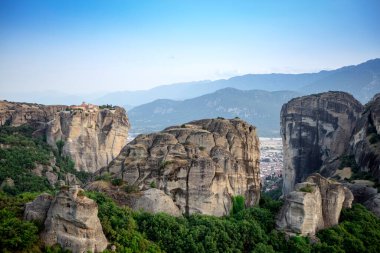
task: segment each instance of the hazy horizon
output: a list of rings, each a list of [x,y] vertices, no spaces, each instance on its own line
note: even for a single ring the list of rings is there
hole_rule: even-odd
[[[2,0],[0,4],[0,88],[3,93],[53,90],[69,94],[86,94],[103,92],[145,90],[158,86],[192,81],[225,79],[246,74],[273,73],[306,73],[334,69],[349,65],[355,65],[380,56],[380,19],[377,14],[380,9],[380,1],[366,1],[344,0],[308,2],[292,1],[153,1],[48,1]]]

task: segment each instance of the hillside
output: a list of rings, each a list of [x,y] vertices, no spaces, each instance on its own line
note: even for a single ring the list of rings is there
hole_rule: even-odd
[[[288,90],[297,91],[306,95],[307,94],[332,90],[343,91],[355,94],[355,96],[360,102],[365,103],[371,98],[373,94],[380,92],[380,59],[375,59],[356,65],[343,67],[335,70],[323,71],[316,73],[290,74],[251,74],[213,81],[208,81],[190,82],[159,86],[149,90],[129,91],[112,92],[94,100],[95,103],[100,104],[113,103],[111,104],[123,105],[127,104],[136,106],[151,102],[157,99],[165,99],[182,100],[192,98],[217,91],[217,90],[229,87],[244,90],[252,90],[257,89],[271,91]]]
[[[166,127],[197,119],[218,117],[229,118],[233,118],[238,117],[256,126],[260,136],[279,136],[279,115],[282,104],[299,95],[299,93],[290,91],[279,91],[271,92],[260,90],[256,90],[244,91],[231,88],[225,88],[216,92],[191,99],[180,101],[162,99],[143,105],[134,108],[128,112],[132,127],[132,132],[136,133],[158,131]]]

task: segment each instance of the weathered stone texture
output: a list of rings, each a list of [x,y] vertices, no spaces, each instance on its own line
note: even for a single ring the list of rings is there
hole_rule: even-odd
[[[353,196],[349,189],[339,183],[324,178],[318,174],[313,174],[307,178],[305,182],[299,183],[295,186],[295,190],[289,193],[285,198],[285,202],[277,218],[277,228],[286,232],[295,233],[299,233],[303,235],[314,235],[318,230],[330,227],[338,224],[339,219],[342,208],[350,208],[353,200]]]
[[[60,105],[54,106],[46,106],[37,104],[19,103],[0,101],[0,125],[9,124],[12,126],[19,126],[25,124],[30,124],[37,128],[34,134],[46,137],[47,141],[51,146],[56,147],[56,142],[60,140],[64,141],[63,155],[68,155],[74,160],[77,169],[90,172],[94,172],[107,165],[112,159],[116,157],[127,142],[128,131],[130,126],[125,110],[119,107],[114,110],[105,109],[97,110],[72,110],[67,106]]]
[[[259,159],[259,141],[254,127],[241,120],[210,119],[190,122],[181,126],[170,127],[161,132],[139,136],[123,148],[118,157],[113,160],[107,168],[101,170],[100,174],[109,173],[114,177],[121,178],[130,185],[138,186],[143,191],[151,188],[152,184],[171,198],[181,213],[200,213],[221,216],[229,213],[231,206],[231,196],[242,195],[246,198],[246,206],[252,206],[258,202],[260,194]]]
[[[331,176],[335,171],[340,163],[339,157],[347,151],[351,135],[357,121],[361,115],[363,107],[353,96],[344,92],[327,92],[319,94],[306,96],[293,99],[283,106],[281,112],[281,129],[284,151],[284,169],[283,173],[284,179],[283,192],[285,195],[289,193],[294,189],[294,185],[306,179],[306,177],[315,172],[321,173],[325,176]]]

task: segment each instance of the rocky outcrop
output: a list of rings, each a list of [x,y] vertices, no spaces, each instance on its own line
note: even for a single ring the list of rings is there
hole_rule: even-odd
[[[365,107],[364,111],[361,117],[358,121],[356,126],[352,137],[350,143],[350,153],[354,155],[357,164],[359,165],[360,171],[367,172],[375,179],[380,183],[380,94],[377,94]]]
[[[287,196],[294,188],[295,184],[303,181],[311,174],[315,172],[319,172],[325,176],[330,176],[335,172],[340,162],[338,158],[347,151],[349,145],[349,141],[357,121],[361,115],[363,107],[352,95],[342,92],[328,92],[324,93],[306,96],[293,99],[283,106],[281,112],[281,133],[283,142],[284,154],[284,166],[283,175],[284,179],[283,192]]]
[[[314,235],[318,230],[330,227],[338,224],[339,219],[342,208],[350,208],[353,200],[353,196],[350,190],[341,184],[327,179],[318,174],[313,174],[307,178],[305,182],[299,183],[295,186],[295,190],[289,193],[285,198],[285,202],[281,210],[278,215],[276,224],[278,229],[291,233],[298,233],[304,235]]]
[[[191,122],[180,126],[170,127],[161,132],[138,136],[131,142],[124,147],[117,158],[113,160],[107,168],[101,170],[100,174],[109,173],[114,177],[123,179],[128,185],[138,187],[142,191],[152,188],[156,188],[170,197],[180,212],[185,214],[198,213],[220,216],[229,213],[231,206],[231,196],[244,195],[247,206],[252,206],[258,202],[260,194],[259,159],[259,143],[255,128],[242,120],[208,119]]]
[[[77,170],[94,172],[107,165],[112,159],[116,157],[127,142],[129,126],[129,122],[124,109],[119,107],[112,109],[99,109],[97,108],[89,110],[73,109],[67,106],[46,106],[37,104],[15,103],[0,101],[0,125],[8,124],[12,126],[19,126],[25,124],[31,124],[36,128],[35,135],[39,135],[44,136],[50,145],[57,148],[56,142],[63,140],[62,154],[70,156],[74,160]]]
[[[152,188],[141,192],[142,195],[138,197],[132,206],[136,211],[141,209],[148,212],[155,213],[164,212],[171,215],[176,216],[180,216],[181,214],[180,210],[174,203],[173,199],[167,195],[161,190],[156,189]]]
[[[35,199],[35,200],[26,204],[24,214],[24,219],[27,220],[31,221],[32,220],[37,221],[42,224],[45,222],[47,213],[51,204],[53,198],[50,194],[44,193],[40,195]]]
[[[32,202],[27,204],[24,215],[25,219],[30,220],[44,221],[45,229],[42,234],[41,238],[44,244],[50,246],[58,243],[64,248],[76,253],[89,252],[101,252],[107,248],[107,240],[104,236],[100,222],[97,216],[98,210],[97,204],[92,200],[84,196],[83,191],[76,187],[62,187],[61,191],[54,198],[47,194],[43,194],[38,197]]]

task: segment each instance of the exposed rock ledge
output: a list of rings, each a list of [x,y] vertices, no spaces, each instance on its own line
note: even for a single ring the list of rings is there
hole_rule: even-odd
[[[295,186],[295,190],[285,197],[285,202],[281,210],[278,215],[276,224],[278,229],[283,230],[286,232],[297,233],[304,235],[314,235],[319,230],[338,224],[339,219],[342,208],[351,208],[353,199],[353,195],[350,190],[341,184],[327,179],[316,173],[307,178],[305,182],[299,183]]]
[[[259,142],[254,126],[238,119],[227,120],[223,119],[207,119],[192,122],[179,126],[170,127],[161,132],[144,135],[140,135],[124,147],[117,158],[112,161],[108,167],[101,170],[99,174],[110,173],[113,177],[122,179],[131,186],[138,187],[148,201],[153,201],[152,196],[165,194],[172,200],[171,206],[175,207],[171,212],[177,214],[178,210],[183,214],[199,213],[220,216],[228,214],[232,205],[231,196],[242,195],[246,198],[246,206],[252,206],[258,202],[260,197],[259,156]],[[154,210],[148,205],[138,205],[142,202],[137,200],[137,207],[147,208],[152,212],[160,211],[169,212],[166,210]],[[156,188],[155,192],[146,192],[151,188]]]
[[[57,243],[61,245],[64,249],[68,249],[74,253],[93,252],[101,252],[107,248],[107,240],[103,233],[101,225],[97,215],[98,209],[96,202],[82,195],[84,191],[77,187],[71,187],[69,188],[63,187],[55,198],[45,193],[39,196],[32,202],[27,204],[25,209],[24,218],[28,220],[36,220],[42,222],[44,221],[45,229],[42,234],[41,238],[45,245],[53,245]]]

